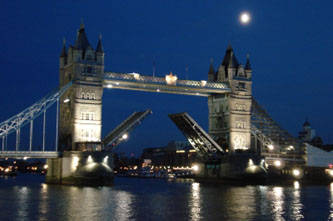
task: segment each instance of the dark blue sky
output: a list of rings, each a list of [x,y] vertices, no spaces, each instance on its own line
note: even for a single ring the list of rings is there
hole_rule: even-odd
[[[333,28],[332,1],[227,1],[215,0],[205,1],[199,0],[109,1],[61,1],[10,1],[0,1],[0,77],[1,121],[17,113],[43,96],[58,85],[58,58],[64,36],[69,44],[73,44],[82,17],[90,43],[96,46],[99,33],[103,34],[103,43],[106,54],[105,61],[106,71],[125,72],[138,72],[148,75],[152,73],[152,62],[155,57],[158,76],[163,76],[172,70],[180,78],[186,78],[185,67],[189,67],[188,78],[196,80],[206,79],[210,60],[212,57],[216,68],[221,63],[228,43],[232,44],[239,62],[245,63],[246,53],[250,53],[253,72],[253,95],[281,126],[296,135],[307,116],[319,135],[323,137],[324,141],[333,143],[333,112],[332,91]],[[206,130],[208,121],[207,99],[199,97],[159,94],[117,90],[105,90],[103,101],[103,135],[134,111],[151,108],[155,114],[148,117],[131,135],[131,139],[119,147],[126,152],[139,153],[143,147],[164,145],[170,140],[184,140],[183,136],[168,118],[167,113],[188,111]],[[252,14],[252,23],[247,26],[239,25],[238,14],[245,10]]]

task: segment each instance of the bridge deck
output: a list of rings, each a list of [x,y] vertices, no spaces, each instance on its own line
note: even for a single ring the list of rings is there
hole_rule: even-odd
[[[231,89],[227,85],[223,83],[208,82],[204,81],[181,80],[177,80],[173,83],[167,83],[166,78],[158,77],[147,76],[143,76],[137,73],[128,74],[108,72],[109,73],[105,73],[104,78],[103,86],[106,88],[111,88],[133,90],[152,92],[170,93],[187,95],[202,96],[208,96],[211,94],[221,94],[230,93]]]
[[[110,145],[111,148],[115,146],[121,142],[123,140],[122,137],[124,135],[129,131],[131,130],[141,122],[147,115],[152,113],[152,111],[148,109],[148,110],[140,112],[135,112],[126,119],[120,124],[104,138],[102,142],[104,146],[104,147],[108,147]]]
[[[0,158],[56,158],[60,156],[60,152],[52,151],[0,151]]]
[[[199,154],[206,155],[217,152],[224,153],[224,151],[210,136],[210,135],[205,132],[189,114],[185,112],[186,113],[170,114],[169,113],[169,118],[175,123],[178,128],[184,135],[188,140],[192,146]]]

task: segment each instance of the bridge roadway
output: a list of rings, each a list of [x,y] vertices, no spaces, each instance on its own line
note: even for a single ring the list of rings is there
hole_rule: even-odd
[[[46,158],[57,158],[59,157],[61,153],[56,151],[0,151],[0,158],[41,158],[45,159]]]
[[[232,91],[227,84],[221,83],[209,82],[202,80],[203,81],[183,80],[172,80],[176,77],[168,74],[165,78],[161,77],[145,76],[138,73],[123,73],[105,72],[104,76],[103,87],[106,88],[110,88],[132,90],[140,91],[155,92],[168,93],[188,95],[199,96],[208,96],[211,94],[222,94],[229,93]],[[168,82],[168,76],[171,79]]]

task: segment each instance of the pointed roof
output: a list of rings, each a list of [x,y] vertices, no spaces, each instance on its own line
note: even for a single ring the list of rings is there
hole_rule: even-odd
[[[247,56],[247,58],[245,68],[245,70],[251,70],[251,66],[249,58],[250,57],[248,53]]]
[[[64,38],[63,42],[63,46],[60,57],[66,57],[67,56],[66,49],[66,42]]]
[[[237,68],[239,64],[235,56],[232,48],[230,44],[229,44],[227,49],[223,60],[222,63],[223,66],[231,68]]]
[[[307,118],[306,117],[305,123],[304,121],[303,127],[307,126],[311,126]]]
[[[77,33],[77,37],[74,47],[77,49],[85,50],[89,45],[90,47],[90,44],[88,40],[85,32],[85,28],[83,23],[81,23],[80,28]]]
[[[96,52],[104,53],[104,52],[101,39],[102,39],[102,35],[100,35],[99,38],[96,50]]]
[[[215,73],[214,66],[213,68],[213,63],[212,58],[210,64],[208,74],[210,74],[214,75]]]

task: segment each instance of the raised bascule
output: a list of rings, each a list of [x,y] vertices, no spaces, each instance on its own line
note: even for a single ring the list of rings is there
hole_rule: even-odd
[[[104,89],[121,89],[163,93],[182,94],[196,96],[204,96],[208,98],[209,118],[209,133],[205,132],[187,113],[171,114],[170,117],[176,125],[184,134],[201,158],[200,164],[202,168],[199,176],[236,177],[249,173],[265,173],[266,163],[271,164],[281,161],[286,165],[290,164],[304,165],[306,161],[304,154],[304,144],[282,129],[252,97],[252,71],[248,56],[244,67],[239,63],[231,46],[227,48],[223,61],[215,71],[213,65],[209,66],[208,80],[195,81],[189,80],[182,80],[171,74],[161,77],[145,76],[138,73],[124,73],[104,72],[104,52],[101,38],[98,39],[96,50],[92,47],[87,38],[83,23],[78,30],[75,43],[67,48],[65,41],[60,55],[59,90],[52,93],[25,110],[0,124],[0,136],[2,140],[2,148],[0,152],[0,157],[19,158],[28,157],[47,158],[48,168],[46,179],[48,183],[71,184],[88,184],[93,183],[108,184],[113,182],[112,148],[127,138],[127,133],[152,112],[148,110],[134,113],[105,137],[102,140],[102,98]],[[54,150],[45,149],[45,136],[46,112],[53,104],[57,104],[56,121],[56,137]],[[43,144],[40,150],[33,149],[33,122],[38,116],[43,116]],[[29,149],[22,150],[20,144],[21,128],[30,124],[30,138]],[[15,148],[7,147],[7,136],[12,133],[16,133],[16,143]],[[211,165],[220,169],[214,175],[209,169]]]

